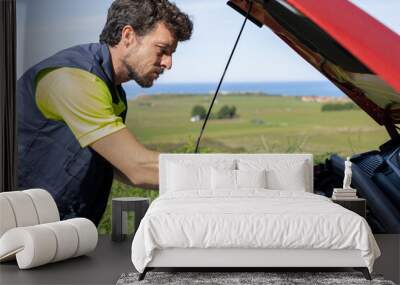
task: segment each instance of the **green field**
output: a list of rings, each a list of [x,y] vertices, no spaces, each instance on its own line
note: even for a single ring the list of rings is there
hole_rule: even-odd
[[[213,109],[215,113],[224,105],[236,105],[238,115],[235,119],[215,120],[210,120],[204,133],[201,146],[206,148],[208,152],[243,153],[312,153],[316,162],[320,162],[334,153],[344,156],[376,149],[389,138],[385,128],[379,125],[362,110],[353,110],[321,112],[322,103],[313,102],[303,102],[298,97],[251,95],[240,95],[219,96]],[[128,128],[133,132],[140,142],[152,149],[164,152],[189,152],[193,150],[193,146],[201,128],[202,122],[190,122],[191,111],[194,105],[203,105],[207,110],[212,96],[188,95],[158,95],[156,96],[143,96],[130,101],[127,122]],[[115,182],[111,197],[124,196],[147,196],[153,199],[157,196],[157,192],[127,187]],[[100,233],[109,232],[110,210],[109,207],[100,226]]]
[[[220,152],[230,151],[235,152],[309,152],[317,155],[329,152],[335,152],[344,155],[362,152],[376,148],[388,139],[387,131],[361,110],[321,112],[321,103],[309,102],[302,102],[300,98],[290,97],[251,95],[231,95],[219,97],[214,108],[215,112],[224,105],[235,105],[239,116],[235,119],[217,120],[210,120],[204,134],[204,146],[217,147]],[[129,115],[127,121],[128,126],[142,143],[163,151],[170,151],[174,145],[187,142],[189,138],[197,138],[202,122],[193,123],[189,121],[192,107],[197,104],[208,108],[211,96],[171,96],[161,95],[159,96],[144,96],[129,102]]]

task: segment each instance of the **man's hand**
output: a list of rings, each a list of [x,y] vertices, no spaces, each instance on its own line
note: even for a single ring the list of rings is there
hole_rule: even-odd
[[[158,189],[158,159],[159,153],[154,151],[149,150],[139,143],[133,135],[128,129],[125,128],[98,140],[89,146],[105,158],[116,168],[127,178],[128,178],[132,185],[147,188]]]

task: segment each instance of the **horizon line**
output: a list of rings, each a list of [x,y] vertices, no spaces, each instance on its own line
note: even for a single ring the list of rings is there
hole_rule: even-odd
[[[333,85],[335,84],[328,80],[276,80],[272,81],[268,80],[269,81],[227,81],[222,83],[222,84],[226,83],[233,84],[254,83],[300,83],[298,82],[305,83],[329,83]],[[210,84],[219,83],[216,81],[186,81],[188,82],[180,81],[172,82],[162,82],[156,83],[151,87],[154,87],[161,84],[165,85],[172,84]],[[130,81],[123,84],[127,85],[137,85],[137,83],[135,82]]]

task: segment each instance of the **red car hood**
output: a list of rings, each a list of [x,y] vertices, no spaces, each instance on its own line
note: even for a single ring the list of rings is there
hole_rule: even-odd
[[[385,126],[392,137],[398,137],[395,124],[400,123],[400,36],[395,33],[347,0],[331,0],[327,1],[315,0],[254,0],[249,19],[259,26],[265,25],[269,28],[307,61],[317,69],[346,94],[379,124]],[[229,0],[228,5],[243,14],[247,13],[249,2],[245,0]]]

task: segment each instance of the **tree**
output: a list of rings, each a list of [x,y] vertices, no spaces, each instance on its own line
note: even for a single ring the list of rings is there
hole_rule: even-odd
[[[229,112],[230,118],[234,118],[236,115],[236,108],[237,107],[233,106],[230,108],[230,114]]]
[[[195,105],[192,109],[191,117],[192,115],[192,117],[197,116],[199,116],[200,119],[205,119],[206,115],[206,110],[203,106],[199,105]]]
[[[229,107],[228,105],[224,105],[218,112],[217,117],[219,119],[223,119],[227,118],[232,119],[236,114],[236,108],[235,106]]]

